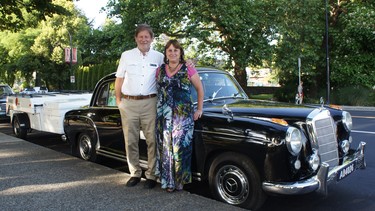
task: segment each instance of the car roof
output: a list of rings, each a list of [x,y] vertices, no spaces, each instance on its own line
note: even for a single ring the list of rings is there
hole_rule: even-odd
[[[196,67],[197,71],[200,72],[214,72],[227,73],[227,72],[216,68],[210,67]]]

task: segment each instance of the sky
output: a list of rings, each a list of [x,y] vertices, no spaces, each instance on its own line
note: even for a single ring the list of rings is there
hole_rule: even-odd
[[[88,21],[94,20],[93,24],[94,28],[98,28],[100,26],[105,22],[106,14],[102,12],[99,12],[102,7],[106,6],[108,0],[94,0],[96,1],[90,0],[81,0],[77,1],[73,1],[76,6],[78,8],[82,10],[87,18],[90,20]]]

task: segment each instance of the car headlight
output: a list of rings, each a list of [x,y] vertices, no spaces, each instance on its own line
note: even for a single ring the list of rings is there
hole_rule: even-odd
[[[347,129],[345,130],[351,131],[352,129],[352,118],[349,112],[343,111],[342,114],[342,122],[344,126]]]
[[[287,147],[290,153],[295,156],[299,154],[301,150],[302,146],[302,137],[301,133],[298,129],[293,127],[289,127],[286,134],[286,141]]]

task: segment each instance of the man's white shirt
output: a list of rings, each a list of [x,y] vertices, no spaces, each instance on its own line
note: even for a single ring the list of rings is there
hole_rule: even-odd
[[[123,52],[121,56],[119,65],[117,69],[116,77],[124,78],[124,81],[121,90],[123,94],[135,96],[138,95],[146,95],[153,94],[157,93],[155,76],[157,68],[163,64],[164,55],[161,53],[154,50],[151,50],[144,55],[142,53],[138,48],[135,48],[130,50]]]

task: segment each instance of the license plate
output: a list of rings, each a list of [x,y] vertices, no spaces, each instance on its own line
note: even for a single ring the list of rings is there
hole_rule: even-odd
[[[337,177],[337,181],[339,181],[345,178],[350,174],[356,170],[355,162],[353,162],[346,165],[346,166],[339,171],[338,172]]]

